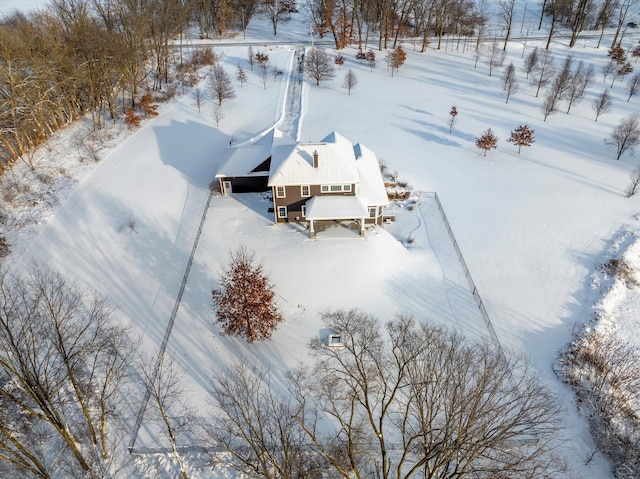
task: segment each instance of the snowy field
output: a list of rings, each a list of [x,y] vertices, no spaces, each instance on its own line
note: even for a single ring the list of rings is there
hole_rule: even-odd
[[[603,82],[599,67],[607,62],[606,48],[595,49],[595,41],[582,40],[570,51],[563,39],[551,44],[558,65],[568,53],[596,68],[596,77],[584,100],[567,115],[562,109],[543,122],[539,99],[522,72],[523,42],[510,42],[505,66],[514,61],[521,88],[505,103],[499,68],[490,76],[483,60],[474,68],[474,54],[451,41],[421,54],[407,41],[407,61],[392,78],[379,51],[376,70],[356,61],[354,47],[341,51],[346,60],[334,79],[318,86],[307,80],[302,87],[299,141],[317,141],[334,130],[370,149],[416,191],[437,191],[502,345],[528,354],[553,388],[567,397],[567,445],[580,478],[609,478],[608,466],[600,460],[582,465],[593,448],[583,421],[576,415],[570,390],[558,382],[551,370],[558,351],[569,339],[575,324],[590,321],[602,292],[591,281],[592,272],[609,259],[615,244],[632,245],[637,229],[638,196],[627,198],[623,194],[638,158],[627,154],[616,162],[614,149],[603,141],[621,118],[639,110],[640,97],[627,102],[623,79],[611,87],[614,109],[594,122],[591,101],[612,82]],[[474,337],[489,337],[432,198],[423,194],[412,212],[400,207],[396,224],[368,231],[365,238],[320,238],[314,241],[294,226],[276,226],[260,194],[213,196],[167,350],[185,370],[194,402],[203,412],[211,371],[242,357],[268,364],[277,374],[305,359],[307,342],[318,333],[320,314],[328,309],[356,307],[384,319],[400,312],[448,325]],[[79,130],[73,126],[57,135],[37,156],[41,165],[55,158],[78,182],[57,194],[61,201],[53,210],[47,208],[25,228],[6,234],[14,252],[6,261],[15,270],[35,261],[46,263],[111,298],[118,318],[135,326],[149,353],[161,346],[222,151],[233,141],[246,141],[282,120],[294,47],[267,47],[272,64],[286,72],[263,87],[257,72],[249,72],[247,47],[218,46],[224,66],[232,77],[238,64],[248,71],[249,83],[235,86],[236,98],[223,105],[220,126],[216,128],[211,100],[199,112],[189,92],[161,107],[160,114],[115,146],[107,142],[99,163],[79,163],[68,138]],[[221,335],[214,325],[209,294],[232,249],[242,244],[254,250],[273,280],[286,321],[270,341],[253,345]],[[535,130],[536,142],[518,156],[516,147],[505,142],[511,130],[524,123]],[[626,304],[610,303],[615,311],[635,311],[626,327],[616,328],[623,337],[638,333],[637,297],[624,296]],[[293,20],[280,26],[279,40],[308,39],[306,22]],[[497,149],[483,157],[474,140],[489,127],[501,138]],[[247,42],[270,38],[265,22],[252,22],[247,32]],[[349,96],[341,85],[349,67],[360,81]],[[154,434],[143,426],[137,446],[154,446]],[[451,106],[456,105],[459,119],[451,134],[446,123]],[[639,42],[640,31],[626,32],[625,47]],[[536,45],[544,47],[544,41],[528,41],[525,54]]]

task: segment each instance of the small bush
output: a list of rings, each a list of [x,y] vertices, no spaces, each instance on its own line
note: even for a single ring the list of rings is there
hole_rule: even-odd
[[[51,176],[44,174],[40,173],[36,175],[37,179],[42,183],[46,185],[50,185],[53,184],[54,180]]]
[[[157,116],[158,114],[157,110],[158,106],[153,102],[155,101],[150,92],[148,92],[144,95],[143,95],[139,102],[139,105],[144,117]]]
[[[125,122],[127,125],[128,129],[136,128],[140,126],[141,119],[139,115],[138,116],[134,108],[130,107],[127,110],[125,118]]]
[[[405,200],[409,198],[410,196],[410,192],[408,191],[396,190],[391,190],[386,192],[389,199],[390,200],[394,201],[401,200]]]
[[[10,246],[3,235],[0,235],[0,258],[2,257],[6,257],[10,252]]]
[[[640,284],[636,278],[633,269],[623,257],[621,258],[613,258],[601,266],[601,270],[613,277],[615,277],[626,283],[628,287],[636,286],[640,286]]]
[[[202,65],[213,65],[218,62],[219,57],[216,55],[211,47],[207,47],[199,51],[199,63]]]

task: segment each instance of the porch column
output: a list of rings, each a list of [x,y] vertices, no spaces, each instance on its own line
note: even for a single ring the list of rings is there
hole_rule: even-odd
[[[365,218],[361,218],[360,221],[361,228],[360,232],[360,236],[365,236]]]
[[[310,236],[311,238],[315,238],[316,237],[314,229],[314,220],[310,220]]]

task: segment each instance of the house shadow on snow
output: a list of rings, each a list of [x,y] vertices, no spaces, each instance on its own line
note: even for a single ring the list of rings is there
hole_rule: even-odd
[[[153,129],[157,140],[161,162],[181,172],[188,180],[192,184],[197,187],[208,188],[215,175],[222,152],[229,144],[230,137],[214,127],[190,120],[185,122],[172,120],[169,125],[154,126]]]

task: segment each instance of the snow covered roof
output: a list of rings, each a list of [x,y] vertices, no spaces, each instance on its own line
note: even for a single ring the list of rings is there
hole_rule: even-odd
[[[357,190],[357,194],[361,199],[363,203],[369,206],[385,206],[389,205],[388,197],[380,170],[380,167],[375,153],[371,150],[358,143],[354,147],[355,156],[357,157],[356,163],[359,173],[360,179],[360,183]]]
[[[306,212],[305,216],[306,220],[353,219],[368,217],[368,209],[360,200],[357,196],[337,196],[327,195],[325,196],[315,196],[306,202]]]
[[[274,146],[272,156],[269,186],[279,186],[309,184],[343,184],[350,183],[354,184],[360,182],[360,175],[355,162],[355,154],[351,142],[334,131],[321,142],[317,143],[299,143],[295,145]],[[318,154],[318,167],[314,168],[313,161],[314,153]]]
[[[271,151],[274,139],[274,129],[271,129],[263,136],[250,141],[246,144],[231,147],[225,151],[215,178],[226,177],[253,176],[268,176],[269,172],[268,169],[253,172],[253,170],[262,164],[271,155]]]

